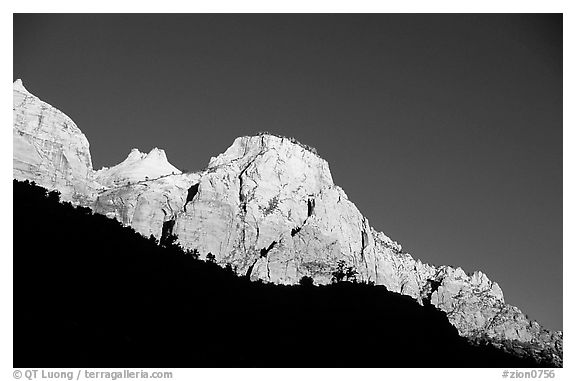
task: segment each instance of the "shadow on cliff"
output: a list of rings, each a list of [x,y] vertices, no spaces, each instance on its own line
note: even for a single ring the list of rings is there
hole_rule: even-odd
[[[103,215],[93,215],[89,209],[59,203],[57,194],[28,183],[14,181],[14,367],[326,367],[505,367],[539,366],[530,361],[513,357],[490,346],[473,346],[459,336],[444,314],[430,306],[421,307],[411,298],[387,291],[384,287],[344,282],[328,286],[281,286],[252,282],[216,265],[185,254],[176,247],[162,247]]]

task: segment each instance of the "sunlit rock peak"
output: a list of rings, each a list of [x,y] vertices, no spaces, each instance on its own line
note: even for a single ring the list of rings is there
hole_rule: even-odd
[[[501,288],[479,270],[470,274],[458,267],[429,265],[404,252],[401,245],[383,233],[375,230],[342,190],[333,181],[328,164],[314,149],[293,139],[265,133],[237,138],[225,152],[211,159],[206,169],[196,173],[183,173],[169,163],[163,150],[154,148],[147,155],[134,148],[124,161],[113,167],[92,171],[88,140],[66,115],[27,92],[19,80],[14,85],[14,179],[32,180],[49,189],[58,189],[66,200],[72,200],[131,227],[145,236],[153,235],[161,241],[170,235],[176,235],[179,244],[186,250],[197,250],[202,258],[211,253],[221,265],[230,265],[239,274],[254,280],[295,285],[304,275],[313,278],[316,284],[329,284],[339,263],[356,272],[356,280],[385,286],[391,291],[410,296],[422,304],[431,304],[443,311],[462,336],[472,339],[486,338],[495,345],[505,345],[515,350],[562,364],[562,331],[552,332],[529,320],[518,308],[506,303]]]
[[[108,187],[121,185],[158,178],[169,175],[179,174],[182,172],[169,163],[164,150],[156,148],[152,149],[148,154],[140,152],[139,150],[134,148],[124,161],[110,168],[105,167],[95,172],[95,180],[101,184]]]
[[[92,198],[94,185],[91,178],[93,172],[88,140],[72,120],[62,112],[28,92],[19,78],[13,84],[13,175],[15,179],[26,180],[33,180],[38,184],[49,189],[58,189],[64,199],[77,201],[87,198]]]

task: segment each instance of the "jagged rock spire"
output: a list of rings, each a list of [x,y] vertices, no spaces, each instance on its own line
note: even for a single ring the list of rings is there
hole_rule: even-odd
[[[291,139],[265,134],[237,138],[224,153],[211,160],[206,170],[197,173],[183,174],[169,163],[163,150],[156,148],[145,154],[133,149],[125,160],[114,167],[93,172],[87,139],[67,116],[27,92],[19,80],[14,85],[14,178],[32,180],[50,189],[60,189],[64,197],[90,207],[95,211],[117,219],[146,236],[153,235],[157,238],[169,233],[178,235],[178,241],[185,249],[195,249],[205,256],[212,253],[220,264],[229,264],[240,274],[270,282],[290,284],[296,283],[304,276],[311,276],[317,283],[328,283],[338,261],[343,261],[358,272],[358,280],[386,286],[389,290],[411,296],[422,303],[430,303],[446,313],[450,321],[463,336],[471,338],[486,337],[494,343],[524,343],[525,347],[516,350],[526,350],[533,356],[549,356],[557,364],[561,364],[562,348],[562,332],[550,332],[529,319],[517,308],[506,304],[500,287],[481,272],[467,274],[460,268],[424,264],[403,251],[401,246],[383,233],[375,231],[341,188],[334,184],[328,164],[310,148]]]

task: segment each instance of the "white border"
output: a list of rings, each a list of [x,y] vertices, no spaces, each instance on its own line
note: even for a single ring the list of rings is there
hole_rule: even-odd
[[[443,12],[502,13],[564,13],[564,195],[564,268],[564,369],[556,370],[556,380],[576,379],[574,369],[573,323],[575,319],[573,297],[575,278],[571,273],[575,263],[573,258],[576,248],[573,242],[576,188],[575,176],[576,150],[574,110],[576,104],[574,96],[574,30],[573,1],[501,1],[488,0],[472,2],[460,1],[399,1],[393,2],[361,0],[349,1],[334,0],[330,1],[293,0],[280,2],[257,0],[231,1],[176,1],[166,0],[149,2],[99,0],[87,2],[75,1],[47,1],[27,0],[4,5],[6,12],[2,12],[0,38],[2,42],[2,51],[7,52],[2,62],[4,73],[12,72],[12,13],[74,12],[87,13],[97,12],[156,13],[186,12],[201,13],[248,13],[252,12],[345,13],[381,12],[390,13],[439,13]],[[404,379],[481,380],[501,380],[502,369],[260,369],[172,369],[176,380],[211,379],[234,380],[294,380],[298,379],[333,380],[399,380]],[[11,83],[7,79],[1,88],[4,126],[2,130],[0,168],[2,172],[2,198],[5,206],[0,239],[2,243],[0,286],[3,306],[1,317],[2,325],[0,357],[1,362],[0,379],[12,380],[12,240],[12,187],[10,177],[12,171],[11,162],[12,148],[8,127],[12,118],[8,105],[12,98]]]

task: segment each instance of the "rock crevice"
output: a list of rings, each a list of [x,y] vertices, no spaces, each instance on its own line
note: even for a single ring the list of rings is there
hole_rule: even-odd
[[[165,152],[156,148],[146,154],[134,149],[123,162],[113,167],[93,171],[87,138],[66,115],[32,95],[17,80],[14,84],[13,118],[14,122],[14,179],[34,181],[43,187],[60,191],[64,200],[92,208],[96,212],[119,220],[147,237],[154,234],[163,243],[174,234],[184,249],[196,249],[201,253],[213,253],[218,264],[230,266],[249,278],[284,284],[295,284],[304,276],[311,276],[316,284],[330,283],[334,265],[341,260],[356,267],[358,281],[385,285],[389,290],[411,296],[421,303],[430,304],[447,313],[448,318],[463,336],[473,339],[486,338],[494,343],[515,341],[536,347],[531,353],[550,353],[556,364],[561,364],[562,332],[550,332],[527,318],[518,308],[505,304],[501,288],[478,270],[469,276],[460,268],[427,265],[402,250],[402,246],[381,232],[374,230],[341,188],[334,185],[328,164],[309,147],[286,138],[265,134],[237,138],[225,152],[212,159],[205,171],[194,173],[182,173],[168,162]]]

